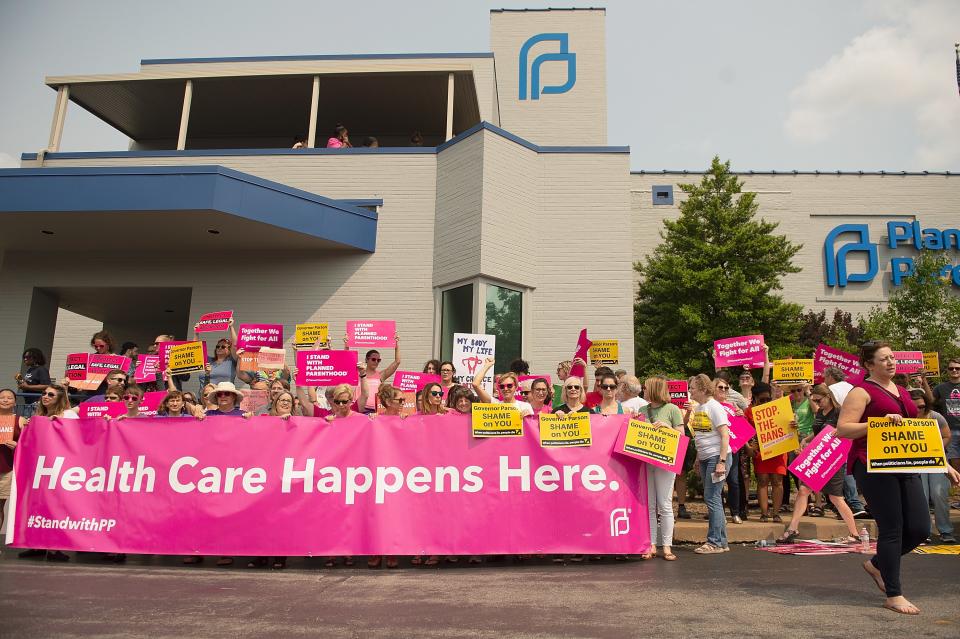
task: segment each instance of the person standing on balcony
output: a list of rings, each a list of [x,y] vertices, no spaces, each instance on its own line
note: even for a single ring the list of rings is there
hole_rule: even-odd
[[[348,131],[346,127],[339,123],[334,128],[334,135],[328,139],[326,146],[328,148],[350,148],[353,146],[349,139]]]

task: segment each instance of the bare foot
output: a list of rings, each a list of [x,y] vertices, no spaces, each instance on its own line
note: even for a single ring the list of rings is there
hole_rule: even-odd
[[[885,585],[880,572],[872,563],[872,562],[868,560],[863,564],[863,568],[874,581],[881,592],[886,594]]]
[[[920,610],[903,596],[901,596],[887,598],[883,606],[885,608],[901,614],[912,615],[920,615]]]

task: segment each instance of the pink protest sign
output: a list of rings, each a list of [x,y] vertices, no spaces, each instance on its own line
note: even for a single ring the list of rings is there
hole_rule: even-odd
[[[836,436],[836,430],[830,426],[826,426],[798,455],[788,469],[814,492],[821,490],[846,461],[853,441]]]
[[[316,386],[328,386],[344,383],[354,386],[359,383],[359,375],[357,370],[358,356],[357,351],[343,350],[301,350],[296,353],[297,374],[296,379],[297,385]]]
[[[837,367],[846,374],[848,382],[855,383],[863,379],[866,371],[860,366],[858,356],[820,343],[814,352],[814,381],[820,384],[823,380],[823,371],[829,367]]]
[[[684,460],[690,441],[688,436],[679,433],[676,455],[672,457],[672,464],[669,460],[671,456],[667,453],[659,454],[649,454],[653,451],[645,451],[647,454],[632,452],[626,445],[629,423],[629,419],[623,423],[614,445],[614,451],[618,454],[634,458],[674,473],[681,473]],[[592,425],[596,423],[595,418],[590,421]],[[669,461],[662,461],[661,457]]]
[[[688,382],[685,380],[669,380],[667,384],[671,402],[672,403],[682,409],[689,401],[688,390]]]
[[[115,417],[126,413],[126,408],[123,402],[113,402],[102,401],[98,402],[81,402],[78,407],[78,413],[81,418]]]
[[[714,355],[713,360],[714,366],[719,369],[728,366],[737,366],[741,367],[745,364],[751,368],[763,368],[764,359],[763,340],[763,335],[745,335],[741,337],[730,337],[716,340],[713,344]]]
[[[579,334],[576,348],[573,359],[579,358],[586,362],[592,342],[587,338],[587,329],[583,328]],[[580,364],[574,364],[571,369],[570,375],[583,379],[586,373],[585,367]]]
[[[346,321],[347,347],[367,348],[395,347],[396,323],[392,320],[382,320],[378,321]]]
[[[160,405],[167,393],[167,391],[154,391],[145,393],[138,408],[139,414],[144,417],[156,415]]]
[[[201,316],[195,327],[195,332],[199,333],[204,332],[212,332],[225,331],[229,329],[229,323],[233,316],[233,311],[219,311],[205,314]]]
[[[170,350],[175,346],[188,343],[187,341],[180,341],[174,340],[158,343],[158,349],[159,367],[160,371],[165,371],[169,362]]]
[[[439,375],[399,370],[395,372],[393,385],[403,391],[411,391],[418,392],[422,390],[427,383],[441,383],[441,378]]]
[[[160,359],[159,355],[140,355],[137,364],[135,371],[135,380],[138,384],[156,381],[160,363]]]
[[[909,374],[917,372],[924,368],[924,360],[922,351],[894,351],[893,354],[896,360],[896,373],[900,373]]]
[[[478,441],[470,437],[470,415],[449,414],[440,416],[376,417],[357,415],[328,422],[316,418],[208,417],[199,428],[194,418],[140,419],[111,422],[101,419],[64,420],[35,417],[20,439],[17,452],[15,517],[8,523],[8,544],[17,547],[175,555],[277,556],[522,554],[531,553],[635,554],[648,550],[649,540],[644,466],[611,452],[626,416],[592,417],[592,447],[540,448],[536,418],[527,418],[524,437]]]
[[[131,362],[130,357],[108,354],[97,354],[95,353],[90,355],[87,366],[87,378],[97,375],[103,375],[104,377],[111,371],[115,369],[119,369],[125,372],[129,370]]]
[[[66,377],[72,381],[83,381],[86,377],[87,365],[89,357],[89,353],[76,353],[72,354],[68,354],[66,360],[66,369],[65,371]]]
[[[757,434],[754,428],[745,417],[736,415],[736,407],[730,403],[722,402],[721,404],[728,416],[729,420],[729,443],[731,452],[735,453],[753,437]]]
[[[241,324],[239,328],[237,347],[246,350],[256,350],[262,347],[279,348],[283,348],[283,324]]]

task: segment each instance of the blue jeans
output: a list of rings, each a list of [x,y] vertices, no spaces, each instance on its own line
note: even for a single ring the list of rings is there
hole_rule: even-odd
[[[724,548],[728,547],[726,532],[726,522],[722,500],[723,481],[715,483],[711,479],[720,456],[716,455],[699,461],[701,475],[704,487],[704,497],[708,510],[709,524],[708,522],[707,542],[719,548]],[[727,470],[730,471],[730,461],[728,455],[727,464]]]
[[[954,529],[950,519],[950,508],[948,499],[950,486],[947,475],[938,473],[922,473],[920,477],[924,492],[928,502],[932,501],[934,509],[935,526],[940,534],[952,534]]]
[[[865,510],[864,504],[860,499],[858,495],[858,491],[855,479],[853,475],[845,475],[844,480],[843,495],[846,502],[853,512],[856,513]]]

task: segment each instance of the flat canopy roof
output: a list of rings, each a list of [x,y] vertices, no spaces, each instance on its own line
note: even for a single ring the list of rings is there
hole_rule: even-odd
[[[12,250],[88,251],[125,238],[149,238],[151,249],[215,251],[248,248],[271,250],[321,249],[375,251],[378,213],[348,202],[330,199],[220,166],[150,166],[19,169],[0,169],[0,248]]]

